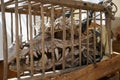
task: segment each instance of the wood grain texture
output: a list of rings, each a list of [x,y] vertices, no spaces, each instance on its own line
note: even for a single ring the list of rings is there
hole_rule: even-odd
[[[65,80],[97,80],[108,75],[120,70],[120,59],[119,61],[120,55],[118,55],[116,56],[111,59],[106,60],[98,63],[96,64],[96,68],[94,68],[94,66],[92,64],[80,70],[76,70],[72,72],[57,76],[56,76],[52,78],[45,77],[41,79],[40,78],[36,78],[33,80],[52,80],[50,79],[55,80],[62,80],[60,79]]]

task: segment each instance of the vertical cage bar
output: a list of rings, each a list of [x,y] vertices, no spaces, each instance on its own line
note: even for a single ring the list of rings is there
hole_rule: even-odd
[[[28,14],[26,14],[26,24],[27,36],[27,42],[29,39],[29,35],[28,24]]]
[[[111,53],[112,49],[111,51],[112,47],[111,40],[111,21],[110,16],[107,12],[105,15],[106,19],[106,23],[107,33],[108,37],[107,35],[108,39],[107,38],[108,42],[108,48],[109,52],[108,50],[108,55],[111,59],[112,56],[111,55],[112,51]],[[107,45],[106,44],[106,46],[107,46]]]
[[[8,72],[7,70],[8,66],[8,51],[7,38],[7,33],[6,26],[5,13],[5,7],[4,0],[1,0],[1,4],[2,18],[2,24],[3,38],[3,50],[4,64],[4,71],[3,80],[7,80],[7,76]]]
[[[65,69],[65,50],[66,44],[65,46],[66,36],[66,29],[65,20],[66,22],[65,17],[65,10],[64,6],[62,7],[63,11],[63,15],[62,13],[63,19],[63,27],[62,25],[63,29],[63,47],[62,58],[63,56],[62,64],[62,68]]]
[[[13,43],[13,13],[11,13],[11,43]]]
[[[52,4],[51,9],[51,27],[52,25],[51,30],[51,39],[52,51],[52,58],[53,66],[53,70],[55,73],[55,62],[54,49],[54,6]]]
[[[21,14],[19,14],[19,20],[20,24],[19,22],[20,26],[20,34],[22,37],[22,27],[21,18]]]
[[[100,54],[101,59],[103,54],[103,50],[102,37],[103,34],[102,29],[103,31],[102,26],[102,20],[103,20],[102,16],[102,12],[100,12],[100,30],[101,36],[100,37],[101,41],[100,39],[101,43],[101,47],[100,51],[101,49]]]
[[[73,19],[73,7],[71,10],[71,48],[72,60],[72,67],[74,64],[74,32]]]
[[[34,25],[36,25],[36,16],[34,14]],[[34,26],[34,35],[36,35],[36,31]]]
[[[44,47],[45,49],[44,44],[45,43],[44,40],[45,35],[44,37],[45,30],[44,23],[44,8],[42,2],[41,4],[41,19],[42,31],[42,71],[44,75],[45,73],[45,64],[44,59],[45,61],[45,56],[44,56],[45,54]]]
[[[32,20],[31,7],[31,1],[29,0],[28,4],[29,10],[29,20],[30,32],[30,62],[31,72],[31,76],[33,76],[34,72],[33,59],[33,42],[32,38],[33,40],[33,35],[32,24]]]
[[[95,63],[94,67],[96,64],[96,11],[94,11],[94,50],[93,54],[94,58],[94,65]]]
[[[89,11],[87,11],[87,66],[89,62],[89,56],[90,58],[89,53],[89,36],[88,38],[89,30]]]
[[[106,23],[107,35],[106,37],[108,37],[106,44],[106,48],[108,48],[108,52],[107,55],[111,58],[112,57],[111,54],[111,22],[110,15],[107,13],[105,13],[106,21]]]
[[[82,13],[80,8],[79,10],[79,64],[81,67],[82,63],[82,58],[81,47],[82,49],[81,41],[82,37],[81,36],[81,32],[82,28],[81,30],[82,26],[82,20],[81,22],[82,18],[81,20],[82,16],[81,18]]]
[[[19,34],[18,21],[18,0],[15,0],[15,19],[16,33],[16,56],[17,68],[17,72],[18,80],[20,77],[20,58],[19,60],[20,50],[19,38]]]

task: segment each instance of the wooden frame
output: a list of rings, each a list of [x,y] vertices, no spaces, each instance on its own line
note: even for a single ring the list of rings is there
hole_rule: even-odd
[[[0,12],[1,10],[3,15],[2,19],[3,23],[2,23],[4,28],[3,29],[4,45],[4,61],[5,59],[4,66],[6,68],[8,64],[7,60],[8,61],[7,57],[8,53],[7,48],[7,36],[6,27],[5,16],[5,12],[9,12],[11,13],[11,17],[13,16],[12,14],[15,13],[15,22],[16,30],[15,28],[16,36],[16,43],[15,45],[16,49],[12,52],[15,52],[11,59],[8,60],[10,60],[9,63],[15,59],[16,57],[17,67],[17,78],[20,79],[22,71],[19,70],[22,68],[20,64],[20,55],[22,52],[21,48],[21,44],[19,42],[19,30],[22,35],[22,29],[21,19],[20,15],[22,14],[26,14],[27,38],[27,39],[29,42],[30,50],[27,49],[25,53],[25,55],[28,54],[30,55],[30,65],[26,68],[28,69],[23,69],[23,74],[24,72],[24,70],[29,70],[31,75],[30,74],[30,78],[36,79],[36,77],[34,77],[35,72],[34,65],[34,53],[35,49],[34,48],[36,44],[35,38],[33,38],[33,35],[37,36],[36,35],[36,33],[33,33],[34,28],[32,26],[32,15],[34,15],[34,25],[35,23],[35,16],[37,15],[41,16],[41,36],[40,40],[41,44],[40,43],[41,47],[42,73],[41,71],[43,78],[46,74],[45,57],[44,55],[46,55],[45,48],[46,43],[45,23],[44,16],[50,17],[51,22],[51,33],[50,31],[51,36],[51,40],[52,58],[53,68],[52,66],[53,75],[62,74],[66,72],[70,72],[81,67],[82,63],[82,54],[81,50],[82,46],[82,42],[84,39],[82,40],[82,34],[84,34],[80,31],[82,30],[81,10],[87,10],[87,27],[89,27],[89,16],[88,12],[89,10],[93,10],[95,11],[94,14],[93,22],[96,23],[95,13],[98,11],[99,12],[104,12],[106,8],[104,6],[92,3],[85,2],[81,1],[67,0],[19,0],[21,1],[15,0],[11,0],[5,3],[3,1],[1,2],[5,4],[1,4]],[[102,65],[107,63],[111,66],[112,65],[108,63],[110,62],[117,63],[116,65],[118,68],[119,64],[115,61],[118,61],[117,56],[116,58],[109,61],[104,62],[100,62],[100,64],[97,64],[95,58],[96,60],[96,35],[95,31],[93,32],[94,34],[94,50],[93,55],[94,59],[93,64],[95,64],[94,67],[90,65],[90,68],[89,67],[82,70],[80,70],[84,72],[81,74],[80,74],[81,80],[87,80],[88,78],[92,80],[97,79],[98,79],[104,76],[103,74],[102,76],[98,75],[95,79],[91,73],[90,78],[87,72],[87,70],[91,69],[91,68],[95,71],[93,71],[93,75],[97,69],[98,68]],[[60,45],[55,45],[55,41],[56,41],[54,33],[55,33],[54,27],[55,27],[54,21],[56,20],[54,19],[59,17],[62,16],[62,27],[63,25],[62,32],[62,40],[60,40],[58,41],[62,44]],[[63,50],[61,54],[62,56],[62,69],[60,73],[57,73],[55,67],[55,52],[54,50],[55,46],[62,48],[62,50]],[[74,28],[74,18],[73,20],[74,12],[73,14],[74,9],[78,9],[79,11],[79,27],[78,38],[76,41],[74,34],[75,33]],[[109,54],[107,55],[111,56],[111,50],[110,38],[111,34],[110,33],[111,29],[110,26],[111,14],[107,12],[106,13],[106,26],[108,31],[109,41],[108,40],[109,46]],[[66,55],[65,50],[69,45],[71,49],[71,62],[72,68],[68,69],[66,69]],[[76,44],[79,49],[79,67],[74,67],[74,56]],[[66,20],[65,13],[67,10],[71,11],[71,18],[70,16],[71,25],[70,29],[67,29],[66,24]],[[86,42],[87,48],[87,66],[89,63],[89,39],[89,29],[87,28]],[[12,37],[11,42],[13,42],[13,35],[12,31],[13,27],[13,18],[11,18],[11,32]],[[66,33],[67,30],[71,31],[70,36],[70,40],[67,40],[67,31]],[[4,71],[4,79],[7,79],[7,70],[5,70]],[[88,77],[82,76],[81,75],[87,74],[88,76]],[[72,75],[76,78],[75,79],[80,77],[76,75],[77,76]],[[8,7],[11,5],[15,5],[15,7]],[[19,3],[23,3],[23,5],[19,6]],[[18,15],[19,13],[19,18],[20,20],[18,22]],[[20,22],[20,31],[18,25]],[[95,24],[94,25],[94,30],[96,29]],[[67,76],[72,74],[75,72],[68,74]],[[99,17],[101,17],[100,20],[102,21],[102,16]],[[102,22],[100,23],[102,27]],[[111,69],[112,67],[108,68]],[[77,73],[76,71],[75,75]],[[61,76],[64,77],[64,76],[65,75]],[[59,8],[61,9],[56,9]],[[29,21],[28,19],[29,16]],[[106,65],[105,68],[107,67]],[[30,41],[29,39],[30,37]]]

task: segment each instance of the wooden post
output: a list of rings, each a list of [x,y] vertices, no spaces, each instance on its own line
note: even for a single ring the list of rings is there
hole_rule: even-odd
[[[55,62],[54,49],[54,6],[52,4],[51,9],[51,27],[52,25],[51,30],[51,39],[52,51],[52,58],[53,66],[53,70],[55,73]]]
[[[65,18],[65,10],[64,6],[62,7],[63,13],[62,11],[63,21],[63,27],[62,25],[63,29],[63,44],[64,42],[63,47],[62,58],[63,56],[62,64],[62,68],[64,71],[65,67],[65,50],[66,44],[65,46],[66,36],[66,31]]]
[[[100,37],[101,41],[101,48],[100,57],[102,58],[103,53],[103,49],[102,38],[102,33],[103,35],[102,30],[102,20],[103,20],[102,16],[102,12],[100,12],[100,29],[101,37],[100,35],[101,39]]]
[[[13,43],[13,13],[11,13],[11,43]]]
[[[44,40],[45,35],[44,37],[45,32],[44,21],[44,10],[42,2],[41,5],[41,18],[42,22],[41,20],[42,30],[42,71],[44,76],[45,72],[45,64],[44,59],[45,61],[45,55],[44,57],[45,53],[44,47],[45,49],[44,44],[45,43]]]
[[[82,63],[82,58],[81,47],[82,49],[81,41],[82,37],[81,39],[81,32],[82,28],[81,30],[82,26],[82,19],[81,15],[82,15],[81,9],[79,9],[79,64],[81,67]]]
[[[94,12],[94,66],[96,66],[96,18],[95,15],[96,17],[96,12]]]
[[[20,24],[19,22],[20,26],[20,36],[22,36],[22,27],[21,18],[21,14],[19,14],[19,20]]]
[[[1,4],[2,18],[2,28],[3,34],[2,32],[3,36],[3,50],[4,64],[4,76],[3,80],[7,80],[8,69],[7,71],[8,67],[8,50],[7,37],[6,25],[5,14],[5,7],[4,0],[1,0]]]
[[[89,62],[89,56],[90,58],[89,53],[89,38],[88,36],[87,38],[87,66]],[[88,35],[89,33],[89,11],[87,11],[87,37]]]
[[[73,13],[73,7],[71,10],[71,48],[72,60],[72,66],[74,66],[74,31],[73,20],[73,16],[74,18]]]
[[[17,69],[17,76],[19,80],[20,77],[20,58],[19,60],[20,51],[19,38],[19,34],[18,21],[18,0],[15,0],[15,24],[16,28],[15,33],[16,31],[16,55]]]
[[[28,23],[28,14],[26,14],[26,23],[27,35],[27,42],[29,39],[29,34]]]
[[[36,16],[34,14],[34,25],[36,25]],[[36,35],[36,31],[34,26],[34,35]]]
[[[33,76],[34,72],[34,68],[33,64],[34,66],[33,59],[33,35],[32,24],[32,20],[31,7],[31,1],[29,0],[28,6],[29,8],[29,20],[30,32],[30,60],[31,72],[31,76]]]
[[[112,55],[111,57],[112,50],[110,49],[112,49],[111,38],[111,17],[106,11],[105,15],[106,19],[106,23],[107,33],[108,37],[107,35],[108,39],[108,49],[109,47],[108,55],[111,59]]]

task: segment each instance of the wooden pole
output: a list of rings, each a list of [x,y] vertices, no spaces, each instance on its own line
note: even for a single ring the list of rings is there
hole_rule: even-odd
[[[72,66],[74,66],[74,31],[73,20],[73,16],[74,18],[73,13],[73,7],[71,10],[71,48],[72,60]]]
[[[41,18],[42,22],[41,20],[42,24],[41,22],[42,28],[42,71],[44,76],[45,72],[45,64],[44,59],[45,61],[45,55],[44,57],[45,53],[44,47],[45,49],[44,44],[45,44],[44,39],[45,35],[44,37],[45,30],[44,23],[44,12],[43,14],[44,10],[42,2],[41,4]]]
[[[102,19],[103,21],[102,16],[102,12],[100,12],[100,29],[101,37],[100,35],[101,39],[100,37],[101,41],[101,49],[100,56],[102,59],[103,52],[103,48],[102,37],[102,33],[103,35],[102,30],[103,30],[102,27]]]
[[[11,13],[11,43],[13,43],[13,13]]]
[[[34,67],[33,64],[34,66],[33,61],[33,38],[32,34],[33,36],[32,24],[32,20],[31,7],[31,1],[29,0],[28,6],[29,8],[29,20],[30,32],[30,60],[31,72],[31,76],[33,76],[34,72]]]
[[[108,44],[108,46],[109,52],[108,50],[108,55],[111,59],[112,55],[111,57],[112,50],[110,49],[112,49],[111,38],[111,18],[109,14],[109,13],[106,12],[105,15],[106,19],[106,23],[107,33],[108,40],[107,38],[108,42],[107,40]],[[107,46],[107,45],[106,44],[106,46]]]
[[[34,25],[36,25],[36,15],[34,15]],[[34,35],[36,35],[36,31],[34,26]]]
[[[96,17],[94,17],[94,66],[96,66]],[[96,12],[94,12],[94,16],[96,16]]]
[[[8,67],[8,50],[7,37],[6,25],[5,14],[5,7],[4,0],[1,0],[1,4],[2,18],[2,23],[3,37],[3,50],[4,64],[4,76],[3,80],[7,80],[7,79],[8,69],[7,71]]]
[[[20,50],[19,38],[19,34],[18,21],[18,0],[15,0],[15,19],[16,33],[16,56],[17,68],[17,72],[18,80],[20,77],[20,58],[19,60]]]
[[[53,66],[53,70],[55,73],[55,62],[54,49],[54,6],[52,4],[51,9],[51,27],[52,25],[51,30],[51,39],[52,51],[52,58]]]
[[[62,7],[63,13],[62,12],[63,20],[63,43],[64,43],[63,47],[62,58],[63,56],[62,64],[62,68],[64,71],[65,67],[65,50],[66,44],[65,46],[66,36],[66,31],[65,18],[65,10],[64,6]]]
[[[28,23],[28,14],[26,14],[26,23],[27,35],[27,42],[29,39],[29,34]]]
[[[90,58],[89,53],[89,37],[87,37],[87,65],[88,65],[89,61],[89,56]],[[89,11],[87,11],[87,36],[89,35]]]
[[[107,26],[106,26],[108,30],[108,39],[109,51],[109,56],[111,59],[112,55],[111,57],[112,50],[112,46],[111,39],[112,41],[111,36],[111,18],[109,14],[107,12],[106,15],[106,22]]]
[[[82,16],[81,9],[79,9],[79,64],[81,67],[82,63],[82,58],[81,47],[82,49],[81,41],[82,37],[81,39],[81,32],[82,28],[81,30],[82,26],[82,19],[81,14]]]
[[[21,14],[19,14],[19,18],[20,26],[20,36],[22,36],[22,27],[21,18]]]

